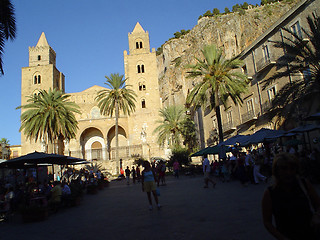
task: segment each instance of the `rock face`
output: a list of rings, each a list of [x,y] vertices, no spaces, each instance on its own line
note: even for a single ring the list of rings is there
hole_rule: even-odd
[[[204,17],[199,20],[197,25],[187,34],[178,39],[173,39],[167,42],[163,46],[163,53],[157,56],[157,61],[159,73],[159,77],[160,93],[164,106],[175,104],[184,104],[189,89],[191,89],[195,80],[186,78],[186,70],[185,65],[195,63],[195,57],[201,57],[201,50],[204,45],[214,43],[223,49],[227,59],[237,55],[247,47],[258,37],[262,34],[274,23],[300,0],[278,2],[246,10],[244,14],[234,13],[219,16],[209,17]]]

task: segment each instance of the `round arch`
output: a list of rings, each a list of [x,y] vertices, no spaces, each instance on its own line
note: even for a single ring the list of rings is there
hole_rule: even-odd
[[[104,138],[101,130],[96,127],[88,127],[81,133],[80,138],[80,143],[82,151],[82,154],[86,160],[106,160],[107,158],[106,149],[107,149]]]

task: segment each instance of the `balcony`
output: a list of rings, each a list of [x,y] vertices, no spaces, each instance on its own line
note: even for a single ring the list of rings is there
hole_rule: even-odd
[[[224,134],[226,132],[227,132],[236,130],[236,126],[232,123],[234,122],[226,122],[228,123],[224,123],[222,126]]]
[[[250,111],[246,112],[247,113],[241,115],[242,119],[242,123],[245,123],[250,121],[258,119],[257,118],[257,117],[254,112],[255,111]]]
[[[276,60],[274,56],[272,55],[271,55],[267,58],[265,57],[256,62],[256,68],[257,72],[259,72],[264,70],[270,67],[271,67],[276,64]]]

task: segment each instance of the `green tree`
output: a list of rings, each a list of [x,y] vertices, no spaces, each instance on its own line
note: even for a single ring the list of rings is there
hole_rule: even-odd
[[[320,19],[318,15],[307,16],[308,28],[301,28],[301,32],[297,31],[295,33],[292,29],[284,28],[283,31],[288,34],[284,34],[284,41],[274,41],[274,47],[285,49],[285,54],[279,58],[276,64],[277,68],[277,72],[272,77],[268,78],[264,84],[263,89],[267,88],[275,80],[284,77],[289,77],[296,76],[296,80],[288,82],[277,94],[274,99],[272,105],[271,112],[279,116],[286,116],[286,118],[295,114],[297,110],[296,107],[314,98],[319,96],[320,92]]]
[[[107,79],[105,83],[109,89],[100,90],[95,98],[98,103],[98,107],[100,108],[100,113],[111,117],[115,114],[115,130],[116,152],[116,161],[118,164],[117,173],[119,173],[120,168],[119,151],[118,128],[118,120],[120,115],[120,111],[122,111],[124,115],[129,115],[135,111],[135,104],[136,100],[135,97],[137,96],[133,90],[129,89],[130,85],[126,85],[126,80],[123,75],[119,75],[119,73],[115,73],[104,77]]]
[[[50,87],[49,91],[44,90],[40,90],[38,94],[34,94],[28,97],[27,104],[18,107],[16,108],[25,110],[21,115],[21,126],[19,131],[24,133],[28,139],[36,141],[39,140],[44,140],[48,144],[50,143],[54,145],[57,140],[62,139],[66,139],[68,140],[75,137],[78,127],[78,123],[75,117],[74,113],[80,113],[79,107],[74,102],[70,102],[69,99],[70,95],[65,94],[60,90],[52,89]]]
[[[232,12],[236,12],[241,8],[239,4],[237,4],[232,7]]]
[[[230,11],[228,7],[227,6],[224,10],[225,15],[226,14],[230,13]]]
[[[247,90],[247,76],[240,71],[234,71],[243,65],[242,61],[237,58],[225,59],[222,50],[218,48],[214,45],[208,45],[203,48],[202,53],[204,57],[204,60],[196,58],[197,63],[194,65],[189,65],[185,66],[191,71],[188,71],[188,78],[201,78],[201,80],[191,91],[188,95],[186,100],[186,104],[195,108],[202,106],[206,107],[209,101],[210,110],[214,108],[217,116],[219,135],[219,141],[223,142],[223,134],[220,107],[221,102],[225,107],[229,96],[235,104],[242,103],[241,94]]]
[[[0,141],[0,145],[3,143],[7,145],[9,144],[9,140],[6,138],[1,138]]]
[[[16,35],[16,30],[15,11],[14,7],[11,2],[11,0],[1,0],[0,3],[0,76],[4,74],[2,57],[4,52],[4,48],[5,42],[6,41],[10,39],[11,40],[15,39]]]
[[[192,152],[198,148],[198,143],[196,133],[196,127],[194,122],[188,114],[182,122],[181,133],[181,134],[183,138],[183,143],[189,151],[190,152]]]
[[[210,10],[207,10],[203,15],[203,17],[209,17],[213,16],[213,15]]]
[[[241,6],[242,9],[248,9],[249,5],[247,2],[244,2]]]
[[[214,8],[212,13],[214,14],[212,15],[220,15],[220,10],[218,8]]]
[[[169,142],[169,146],[174,148],[180,146],[181,141],[182,125],[185,118],[185,111],[184,107],[172,105],[159,110],[159,114],[162,119],[155,122],[160,125],[155,128],[154,133],[158,134],[158,141],[159,145],[163,146],[167,140]]]
[[[180,147],[177,147],[173,149],[168,163],[168,166],[173,166],[173,163],[177,160],[179,162],[180,166],[185,165],[183,166],[188,166],[190,164],[191,160],[190,156],[189,158],[190,152],[188,149]]]

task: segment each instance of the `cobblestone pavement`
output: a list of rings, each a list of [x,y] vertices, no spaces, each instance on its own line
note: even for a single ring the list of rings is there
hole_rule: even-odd
[[[61,210],[44,221],[33,223],[24,223],[16,216],[10,223],[0,223],[0,240],[30,239],[34,240],[53,239],[74,239],[78,240],[83,239],[163,239],[183,240],[192,239],[237,240],[268,240],[272,238],[263,227],[261,216],[261,197],[268,184],[251,185],[244,187],[237,181],[226,183],[218,182],[216,188],[203,188],[203,179],[199,176],[194,178],[183,176],[177,180],[169,175],[166,186],[160,186],[161,195],[159,199],[162,206],[161,210],[154,209],[149,211],[146,193],[142,193],[140,184],[126,185],[125,181],[119,182],[111,182],[109,187],[102,190],[95,195],[85,195],[80,206]]]

